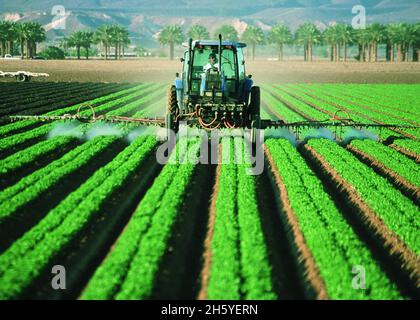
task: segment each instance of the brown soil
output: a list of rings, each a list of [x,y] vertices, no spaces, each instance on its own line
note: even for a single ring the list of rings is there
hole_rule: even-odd
[[[212,257],[211,244],[213,238],[215,218],[216,214],[216,205],[217,197],[219,189],[220,176],[221,166],[221,146],[219,143],[218,151],[219,163],[216,170],[215,183],[214,183],[209,212],[209,217],[206,237],[204,242],[203,265],[201,273],[201,287],[197,297],[197,299],[202,300],[208,300],[207,291],[210,275]]]
[[[304,62],[300,61],[286,61],[282,62],[276,61],[257,60],[255,61],[247,61],[246,66],[247,73],[252,74],[255,83],[335,83],[339,82],[346,83],[420,83],[420,63],[360,63],[356,62],[336,63],[325,61]],[[0,71],[16,71],[21,70],[35,72],[45,72],[50,74],[50,78],[33,80],[36,81],[68,81],[91,82],[141,82],[162,81],[166,83],[174,79],[175,73],[180,71],[181,63],[177,60],[153,59],[124,60],[120,61],[107,60],[65,60],[61,61],[23,60],[1,60],[0,65]]]
[[[420,199],[420,189],[415,185],[410,182],[393,171],[385,166],[380,162],[376,160],[372,157],[351,145],[347,145],[347,149],[357,156],[361,161],[374,168],[379,173],[384,176],[407,196],[412,199],[415,203],[419,205]]]
[[[325,284],[320,274],[319,269],[306,243],[303,235],[300,229],[298,220],[292,208],[288,197],[287,190],[277,169],[269,150],[264,146],[265,153],[269,166],[270,170],[274,177],[278,188],[279,189],[280,199],[282,203],[284,213],[286,214],[289,225],[293,235],[296,247],[300,255],[300,259],[305,267],[305,273],[307,280],[315,294],[316,299],[324,300],[329,298],[328,297]]]
[[[420,284],[420,265],[418,256],[408,248],[406,244],[391,230],[387,226],[367,204],[363,202],[359,195],[355,190],[353,186],[343,179],[335,169],[319,154],[312,148],[306,144],[303,147],[304,151],[321,167],[323,171],[329,178],[346,197],[351,204],[357,209],[357,211],[366,227],[371,230],[372,234],[379,238],[383,245],[389,256],[398,256],[402,264],[402,268],[406,271],[408,275],[418,287]]]

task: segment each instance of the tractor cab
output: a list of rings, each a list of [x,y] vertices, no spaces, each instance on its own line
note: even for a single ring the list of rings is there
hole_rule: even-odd
[[[182,71],[177,74],[175,81],[169,88],[167,103],[166,128],[177,131],[179,120],[187,120],[189,124],[198,126],[206,130],[212,130],[218,128],[244,128],[259,127],[260,111],[260,96],[259,87],[254,86],[250,75],[246,75],[244,56],[242,50],[247,44],[230,41],[222,41],[220,34],[219,41],[211,40],[189,40],[188,47],[181,59],[182,64]]]
[[[184,51],[184,57],[180,59],[183,63],[182,74],[182,88],[178,85],[176,89],[180,91],[178,102],[181,111],[189,112],[197,105],[210,104],[237,104],[243,107],[248,104],[248,98],[252,81],[245,73],[245,63],[242,48],[247,46],[243,43],[225,41],[221,42],[209,40],[197,40],[191,42],[188,50]]]

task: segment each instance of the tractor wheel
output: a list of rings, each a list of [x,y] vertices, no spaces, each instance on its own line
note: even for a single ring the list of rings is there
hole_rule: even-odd
[[[253,86],[251,89],[251,95],[248,115],[249,113],[249,120],[251,124],[253,120],[261,119],[260,118],[260,88],[257,86]]]
[[[178,108],[176,96],[176,90],[174,85],[170,85],[168,89],[167,94],[167,102],[166,111],[165,126],[167,130],[172,130],[176,133],[178,131],[178,127],[179,121],[177,120],[178,112]],[[167,135],[168,137],[166,138],[169,138],[169,131]]]

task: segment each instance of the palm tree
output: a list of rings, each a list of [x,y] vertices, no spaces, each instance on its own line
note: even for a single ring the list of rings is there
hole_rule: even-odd
[[[369,45],[371,38],[369,32],[365,29],[356,29],[354,32],[354,38],[357,43],[359,46],[359,61],[361,62],[368,61],[370,60],[369,55],[370,51],[369,49]]]
[[[277,24],[269,31],[268,35],[268,39],[269,43],[272,43],[277,45],[278,49],[278,53],[279,61],[283,61],[283,46],[286,44],[290,43],[292,40],[292,35],[290,30],[285,25],[281,24]]]
[[[313,61],[313,46],[320,43],[321,38],[321,34],[317,27],[312,23],[305,23],[300,25],[297,31],[295,36],[298,43],[304,46],[304,61]]]
[[[414,34],[413,53],[413,61],[419,61],[420,49],[420,23],[416,23],[414,26]]]
[[[330,46],[330,61],[337,61],[337,46],[338,42],[339,42],[337,29],[335,24],[333,25],[329,25],[324,31],[322,35],[323,42],[324,42]]]
[[[7,21],[0,21],[0,36],[1,50],[1,54],[0,56],[4,57],[6,53],[6,43],[8,36],[9,27],[9,22]]]
[[[201,25],[195,24],[190,27],[187,33],[188,37],[194,39],[208,39],[210,36],[208,31],[205,27]]]
[[[390,38],[395,45],[396,43],[397,51],[397,62],[401,62],[405,60],[408,56],[407,52],[409,48],[409,44],[415,42],[414,31],[410,26],[404,23],[399,23],[393,25],[389,27],[387,34],[388,38]]]
[[[223,38],[224,39],[230,41],[238,41],[239,37],[238,38],[238,33],[234,27],[230,25],[223,25],[217,29],[214,34],[214,38],[217,39],[218,39],[218,35],[221,34]]]
[[[105,60],[109,59],[108,58],[108,49],[111,43],[112,38],[111,34],[112,28],[110,25],[101,25],[96,31],[94,35],[94,42],[96,43],[100,43],[104,49],[105,53]]]
[[[256,26],[248,25],[242,36],[242,40],[247,43],[251,45],[252,51],[252,60],[255,60],[255,49],[257,44],[263,44],[265,41],[265,37],[264,33],[261,28],[260,28]]]
[[[86,59],[89,59],[89,50],[91,46],[94,41],[93,40],[94,33],[90,31],[80,31],[82,32],[81,41],[82,46],[85,50],[86,55]]]
[[[41,24],[34,22],[27,22],[27,23],[24,34],[25,35],[26,47],[26,57],[28,58],[32,58],[36,55],[37,49],[37,43],[39,43],[45,40],[46,39],[45,30],[42,26]]]
[[[160,33],[158,39],[160,43],[164,45],[169,44],[170,61],[174,59],[174,48],[175,44],[181,44],[184,38],[184,36],[181,27],[176,25],[169,25],[171,26],[166,26]]]
[[[77,31],[70,35],[68,43],[70,47],[75,47],[77,52],[77,59],[80,60],[80,50],[83,45],[84,37],[83,31]]]
[[[378,53],[377,52],[378,44],[383,43],[386,37],[384,36],[386,35],[385,28],[384,26],[378,23],[370,24],[367,28],[367,32],[370,38],[370,45],[369,43],[370,50],[369,57],[370,57],[369,61],[377,62]]]
[[[338,42],[337,44],[338,48],[337,53],[338,51],[338,61],[340,61],[341,57],[341,48],[343,48],[344,56],[344,61],[347,61],[347,45],[353,41],[353,30],[351,26],[344,24],[338,24],[334,27],[337,33],[337,38]]]
[[[23,23],[21,23],[17,24],[16,29],[17,37],[20,44],[21,59],[23,59],[25,55],[24,48],[25,50],[25,43],[28,32],[29,26],[27,22]]]

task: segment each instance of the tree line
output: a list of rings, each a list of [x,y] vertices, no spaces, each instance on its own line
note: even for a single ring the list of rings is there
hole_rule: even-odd
[[[386,61],[410,61],[409,53],[412,48],[412,61],[419,61],[420,45],[420,23],[413,24],[399,23],[384,25],[375,22],[363,29],[355,29],[351,26],[343,23],[331,24],[322,32],[315,24],[307,22],[300,25],[294,34],[285,24],[276,24],[266,35],[259,26],[248,25],[240,38],[234,26],[224,25],[217,29],[213,36],[215,40],[220,33],[225,40],[246,42],[250,48],[251,58],[255,59],[256,45],[275,44],[278,51],[278,59],[283,60],[285,45],[299,45],[304,47],[304,61],[313,61],[313,47],[320,45],[329,45],[329,61],[348,61],[348,46],[357,45],[359,53],[356,58],[360,61],[373,62],[378,61],[378,47],[381,43],[386,45]],[[174,25],[165,27],[161,32],[159,36],[160,43],[170,45],[170,59],[173,59],[174,44],[180,44],[185,38],[181,27]],[[187,33],[188,38],[199,39],[208,39],[210,35],[206,28],[200,25],[192,25]]]
[[[254,61],[257,45],[270,44],[276,45],[278,53],[278,59],[283,60],[285,46],[296,45],[303,47],[303,57],[305,61],[312,61],[314,56],[313,50],[315,46],[325,45],[329,46],[329,57],[331,61],[348,61],[348,46],[358,46],[358,54],[356,58],[360,61],[373,62],[378,61],[378,46],[382,44],[386,46],[386,61],[410,61],[410,52],[412,52],[411,60],[419,62],[420,42],[420,23],[413,24],[399,23],[384,25],[375,22],[363,29],[354,29],[350,25],[339,23],[330,25],[322,31],[313,23],[302,23],[294,33],[284,24],[278,24],[266,33],[258,26],[248,25],[241,37],[232,25],[223,25],[214,32],[213,39],[217,39],[220,33],[225,40],[236,41],[242,41],[248,44],[251,57]],[[113,48],[114,59],[119,59],[124,55],[125,49],[130,43],[129,32],[125,27],[118,25],[101,25],[95,32],[88,30],[83,30],[72,33],[69,37],[60,39],[60,46],[65,50],[75,47],[78,60],[81,56],[82,47],[88,60],[91,46],[96,43],[102,48],[104,58],[108,59]],[[0,21],[0,56],[13,55],[16,45],[19,46],[21,58],[33,58],[37,52],[37,44],[46,40],[45,29],[37,22],[22,22]],[[168,25],[159,32],[158,41],[163,45],[169,45],[169,58],[174,59],[175,46],[181,44],[186,38],[201,39],[207,39],[211,38],[209,31],[202,25],[195,24],[190,27],[185,35],[180,25]]]

